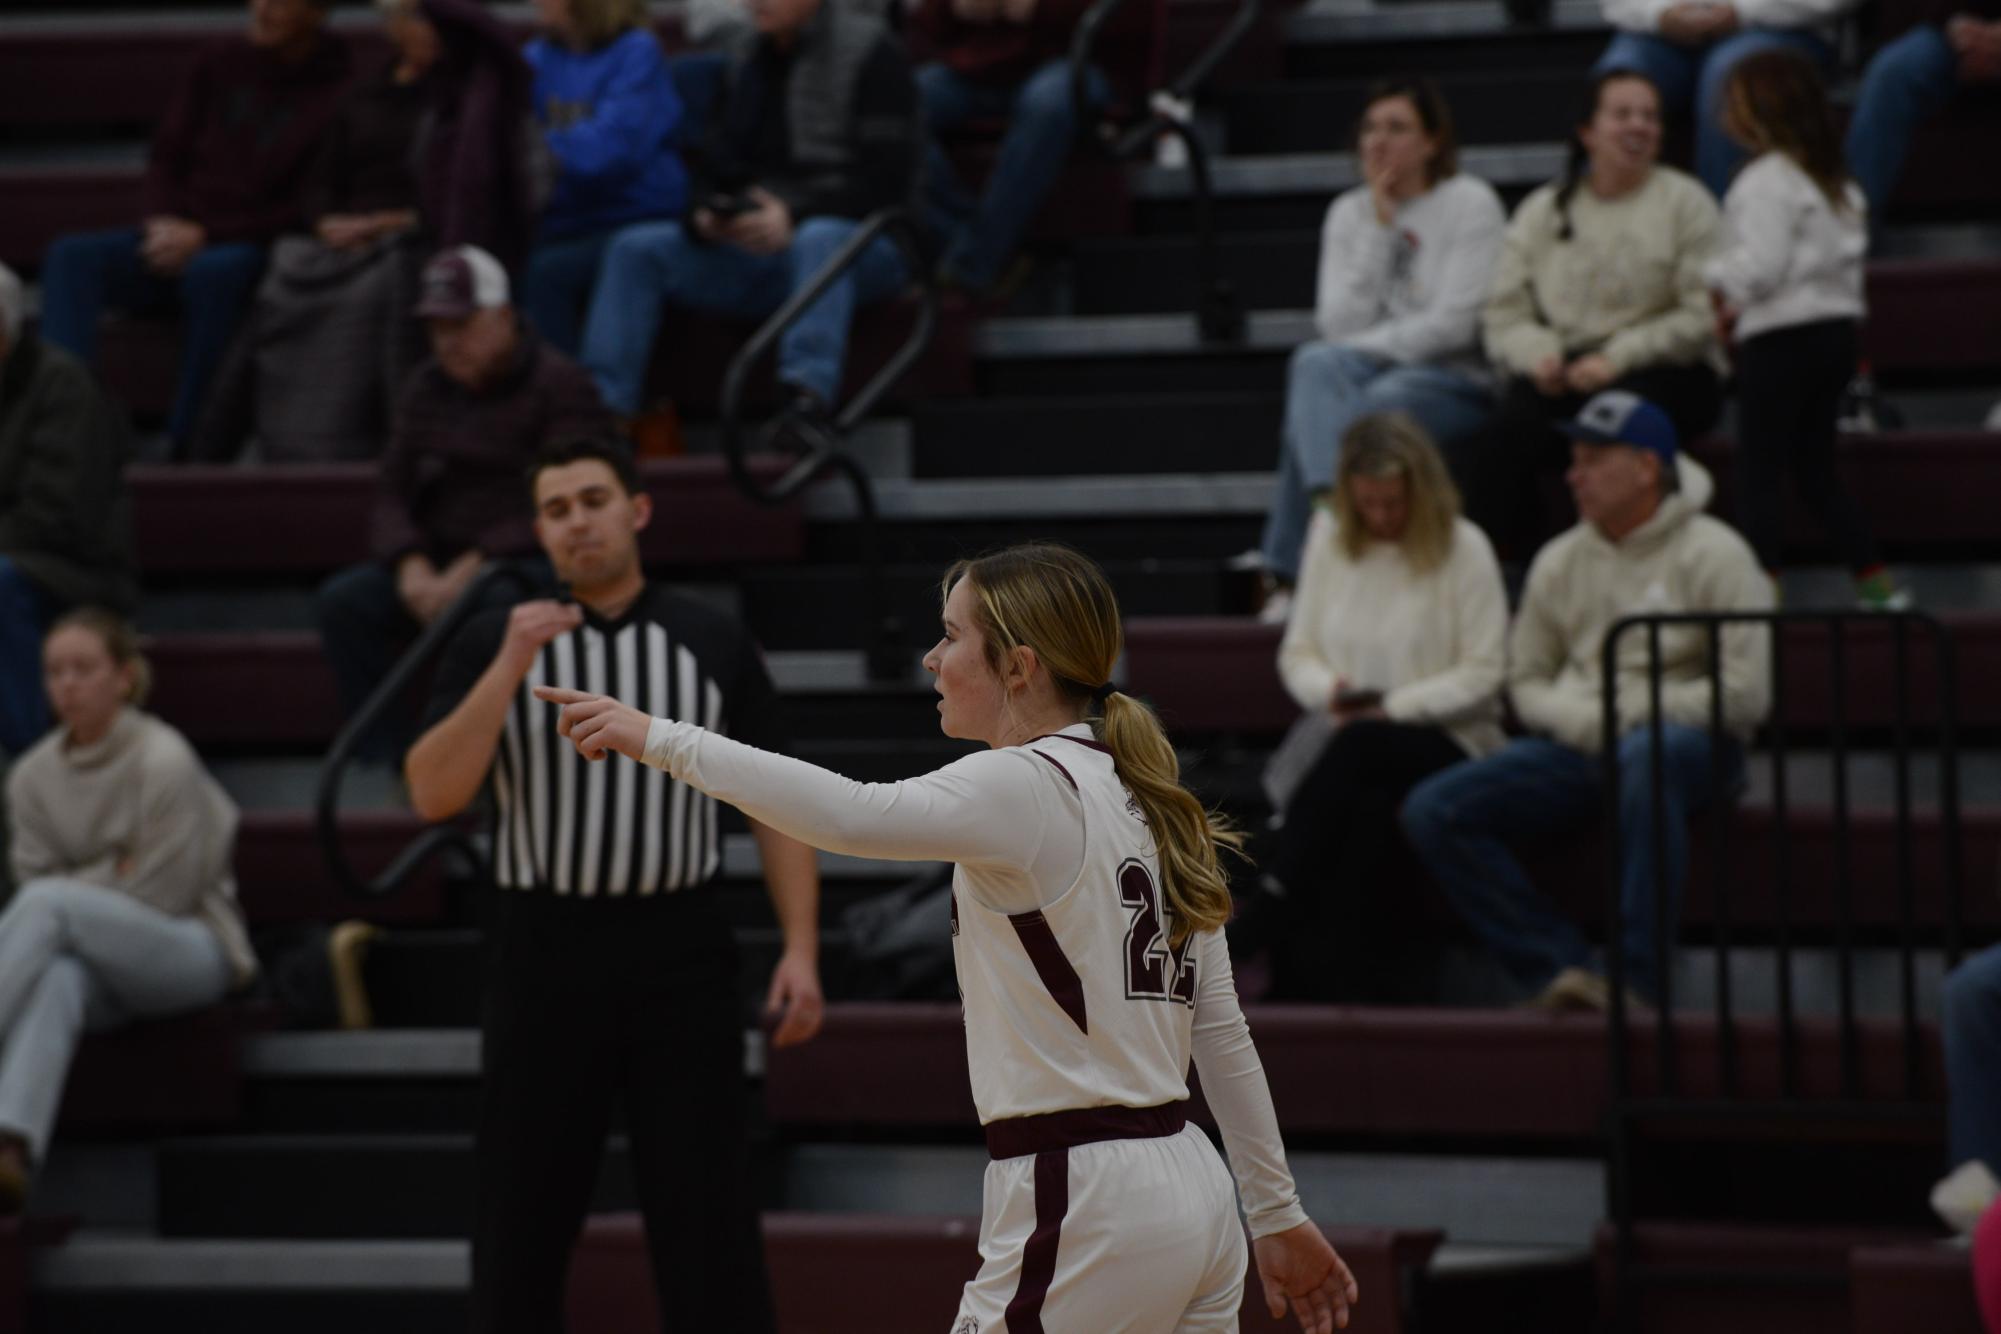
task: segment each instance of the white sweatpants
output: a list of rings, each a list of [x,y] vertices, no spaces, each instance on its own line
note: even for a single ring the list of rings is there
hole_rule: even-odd
[[[966,1287],[950,1334],[1235,1334],[1243,1295],[1247,1250],[1231,1177],[1206,1136],[1192,1124],[1173,1136],[1107,1141],[991,1162],[985,1174],[980,1272]]]

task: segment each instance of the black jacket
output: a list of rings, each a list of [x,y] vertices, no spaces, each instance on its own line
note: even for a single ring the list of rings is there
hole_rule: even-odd
[[[129,503],[121,478],[129,443],[124,419],[104,398],[83,366],[66,352],[26,336],[0,360],[0,555],[12,560],[52,598],[66,607],[89,603],[127,611],[137,600],[132,572]]]

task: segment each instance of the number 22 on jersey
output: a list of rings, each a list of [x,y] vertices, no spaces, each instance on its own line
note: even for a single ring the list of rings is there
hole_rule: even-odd
[[[1196,994],[1196,959],[1189,947],[1193,937],[1174,947],[1169,946],[1165,919],[1154,880],[1146,865],[1138,859],[1127,859],[1120,868],[1117,879],[1121,900],[1131,916],[1126,938],[1126,992],[1129,999],[1177,1002],[1193,1007]]]

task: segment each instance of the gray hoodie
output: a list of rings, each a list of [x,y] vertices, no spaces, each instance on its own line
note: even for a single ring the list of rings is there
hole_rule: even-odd
[[[1728,525],[1702,512],[1713,494],[1713,481],[1701,466],[1684,455],[1677,464],[1682,483],[1649,520],[1616,544],[1590,523],[1580,523],[1545,546],[1532,563],[1510,642],[1509,691],[1519,718],[1530,730],[1587,753],[1597,753],[1602,741],[1602,648],[1606,630],[1621,616],[1650,612],[1765,611],[1774,607],[1773,587],[1746,542]],[[1727,730],[1746,739],[1769,711],[1770,632],[1747,626],[1724,631],[1722,648],[1723,714]],[[1662,710],[1665,720],[1705,728],[1709,725],[1708,631],[1692,626],[1673,626],[1661,630]],[[1649,721],[1647,633],[1632,629],[1619,640],[1617,707],[1621,734]]]

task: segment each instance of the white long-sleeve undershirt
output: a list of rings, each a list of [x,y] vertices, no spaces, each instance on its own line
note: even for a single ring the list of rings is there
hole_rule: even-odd
[[[1082,870],[1086,842],[1082,802],[1055,768],[1020,746],[974,753],[921,777],[890,783],[860,783],[806,762],[751,747],[695,724],[655,718],[647,735],[643,761],[795,839],[834,853],[897,860],[944,860],[959,865],[963,886],[991,911],[1014,914],[1043,907],[1066,892]],[[1285,1158],[1274,1105],[1236,993],[1223,934],[1213,930],[1202,939],[1191,1053],[1207,1100],[1219,1126],[1254,1237],[1282,1231],[1307,1221]],[[1089,737],[1081,724],[1072,734]]]

